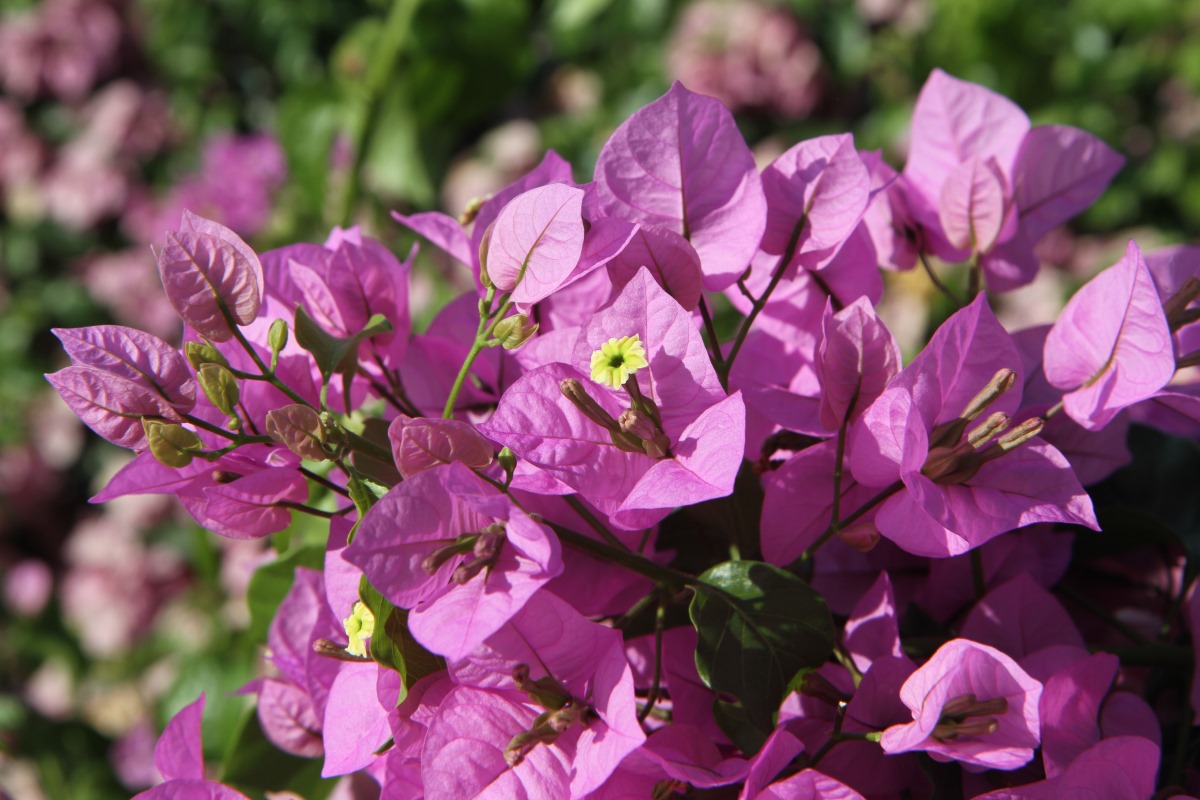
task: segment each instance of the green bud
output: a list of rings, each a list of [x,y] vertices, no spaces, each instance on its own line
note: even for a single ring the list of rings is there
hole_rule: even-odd
[[[460,225],[465,226],[473,222],[482,206],[486,202],[486,198],[478,197],[474,197],[469,200],[465,209],[458,217],[458,221]]]
[[[174,468],[183,468],[191,463],[195,454],[203,449],[203,444],[195,433],[177,424],[165,423],[161,421],[143,418],[142,423],[152,455],[163,465]]]
[[[284,319],[278,318],[273,321],[268,332],[268,344],[272,353],[271,362],[271,369],[273,370],[277,367],[279,354],[287,344],[289,336],[287,323]]]
[[[517,461],[515,453],[505,445],[500,451],[496,459],[503,469],[506,476],[506,484],[510,482],[514,473]]]
[[[483,235],[479,247],[479,252],[480,278],[482,285],[486,288],[494,288],[487,272],[486,265],[493,223],[488,226]]]
[[[493,330],[494,341],[507,350],[514,350],[518,348],[535,335],[539,327],[538,323],[530,323],[528,315],[524,314],[517,314],[499,321]]]
[[[229,367],[228,360],[212,345],[207,342],[200,342],[192,341],[185,344],[184,349],[186,358],[193,368],[198,370],[206,364],[217,364],[224,367]]]
[[[213,405],[229,417],[235,416],[235,408],[240,398],[240,390],[237,380],[229,370],[219,364],[209,363],[200,367],[197,374],[197,379],[200,386],[205,395]]]

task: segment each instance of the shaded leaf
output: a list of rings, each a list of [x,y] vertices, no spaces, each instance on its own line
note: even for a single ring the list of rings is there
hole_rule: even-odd
[[[831,655],[834,641],[833,621],[824,599],[799,577],[765,563],[736,560],[717,565],[698,577],[713,589],[699,589],[691,604],[690,615],[699,635],[696,658],[698,672],[704,683],[715,691],[727,693],[740,700],[751,723],[764,730],[774,729],[773,716],[784,698],[790,680],[800,669],[819,666]]]

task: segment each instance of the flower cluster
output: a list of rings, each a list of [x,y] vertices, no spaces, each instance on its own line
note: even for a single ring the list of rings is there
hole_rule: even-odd
[[[436,212],[395,218],[470,271],[475,288],[442,309],[422,334],[411,331],[408,283],[413,254],[401,260],[357,228],[335,229],[325,241],[257,253],[227,227],[188,211],[155,254],[168,299],[186,326],[183,349],[121,325],[56,331],[73,363],[47,378],[97,434],[138,454],[96,498],[172,493],[204,528],[241,540],[283,531],[297,512],[329,520],[323,570],[299,568],[269,630],[267,665],[253,686],[261,729],[279,749],[322,760],[324,777],[365,773],[389,797],[655,798],[725,786],[746,798],[926,796],[951,768],[962,792],[985,797],[1148,796],[1155,790],[1162,739],[1155,709],[1128,688],[1138,677],[1092,644],[1051,590],[1065,571],[1073,541],[1101,528],[1087,490],[1123,460],[1119,436],[1132,419],[1179,433],[1200,424],[1200,255],[1187,247],[1143,256],[1136,244],[1072,298],[1053,327],[1009,333],[994,316],[984,289],[1006,291],[1034,278],[1033,245],[1098,198],[1123,160],[1086,131],[1034,126],[1009,100],[936,71],[916,103],[909,160],[899,172],[843,134],[799,142],[761,171],[726,108],[677,84],[611,134],[586,185],[557,154],[456,219]],[[883,269],[908,269],[931,258],[969,262],[969,295],[908,364],[878,314]],[[168,726],[155,757],[165,781],[142,797],[242,796],[205,778],[199,755],[199,701]],[[714,317],[728,304],[743,313],[725,341]],[[1200,601],[1173,577],[1175,608]],[[910,607],[926,622],[924,634],[908,636]]]

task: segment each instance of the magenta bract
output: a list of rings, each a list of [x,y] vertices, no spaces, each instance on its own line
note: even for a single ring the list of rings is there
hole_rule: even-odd
[[[707,289],[716,291],[732,284],[749,264],[763,234],[766,208],[762,183],[752,155],[730,113],[717,100],[692,93],[677,81],[666,95],[632,115],[609,139],[596,162],[594,214],[616,216],[649,226],[666,228],[688,239],[699,254]]]

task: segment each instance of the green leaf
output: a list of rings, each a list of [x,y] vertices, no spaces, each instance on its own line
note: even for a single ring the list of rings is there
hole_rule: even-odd
[[[351,337],[338,337],[327,332],[298,304],[295,316],[295,333],[297,343],[312,355],[326,384],[334,374],[352,374],[357,367],[357,347],[360,342],[373,336],[393,331],[393,326],[382,314],[374,314],[363,329]]]
[[[265,641],[270,624],[281,602],[291,588],[294,581],[294,572],[297,567],[306,567],[318,570],[324,569],[325,547],[310,545],[298,549],[284,557],[258,568],[253,575],[248,588],[247,599],[251,615],[249,634],[257,641]]]
[[[770,732],[755,725],[749,720],[745,707],[740,703],[731,703],[717,698],[713,704],[714,718],[720,728],[739,749],[748,756],[757,753],[762,747]]]
[[[1191,560],[1200,560],[1200,503],[1196,502],[1196,487],[1200,485],[1200,451],[1194,442],[1134,424],[1131,428],[1127,441],[1133,462],[1089,489],[1103,533],[1082,532],[1075,538],[1076,557],[1090,558],[1117,554],[1171,538],[1181,541]]]
[[[238,733],[231,741],[225,757],[221,781],[251,796],[261,796],[266,791],[277,792],[288,791],[310,800],[322,800],[330,794],[337,783],[337,779],[323,780],[321,774],[323,763],[321,759],[304,759],[285,753],[274,746],[262,732],[255,708],[250,708],[244,714]]]
[[[371,639],[369,656],[382,666],[395,670],[401,675],[401,687],[397,703],[402,703],[406,697],[408,688],[420,678],[445,668],[445,660],[430,653],[418,644],[407,628],[408,611],[396,607],[371,586],[364,575],[360,583],[360,597],[375,617],[375,632]]]
[[[699,588],[690,606],[690,616],[699,636],[696,658],[698,672],[707,687],[738,698],[750,723],[767,732],[774,728],[773,716],[786,695],[789,682],[798,671],[823,664],[834,650],[834,624],[824,599],[803,580],[788,572],[763,562],[735,561],[719,564],[698,576],[711,589]]]

